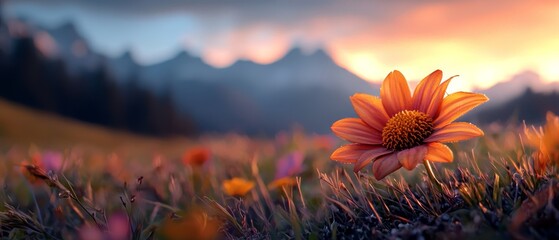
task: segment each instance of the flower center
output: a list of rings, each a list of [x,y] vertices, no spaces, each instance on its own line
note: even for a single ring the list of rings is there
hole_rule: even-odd
[[[433,127],[433,121],[427,114],[414,110],[403,110],[389,119],[382,131],[382,146],[390,150],[395,150],[397,151],[411,148],[423,144],[423,140],[432,134],[434,130]]]

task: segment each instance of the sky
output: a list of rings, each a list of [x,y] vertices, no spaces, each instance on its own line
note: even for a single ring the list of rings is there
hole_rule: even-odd
[[[507,80],[522,71],[535,71],[545,81],[559,81],[559,0],[532,1],[513,0],[503,1],[467,0],[432,1],[422,0],[387,1],[331,0],[190,0],[116,0],[6,0],[3,12],[9,16],[24,16],[45,26],[54,27],[68,21],[74,22],[79,31],[85,36],[95,50],[110,56],[117,56],[128,50],[132,51],[134,58],[141,64],[153,64],[173,57],[178,51],[185,50],[200,57],[206,62],[216,67],[225,67],[240,59],[250,60],[264,64],[276,61],[295,46],[310,52],[322,48],[331,55],[335,62],[366,80],[380,82],[391,70],[398,69],[410,80],[417,81],[436,69],[443,70],[445,77],[460,75],[451,85],[452,90],[467,90],[488,88],[498,82]]]

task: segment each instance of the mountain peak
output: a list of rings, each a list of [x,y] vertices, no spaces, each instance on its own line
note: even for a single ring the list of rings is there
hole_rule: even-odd
[[[293,62],[297,63],[301,61],[301,60],[308,61],[310,60],[324,63],[333,62],[331,56],[326,52],[322,49],[318,49],[310,52],[303,49],[299,47],[294,47],[296,48],[293,48],[289,51],[280,59],[276,62]]]
[[[190,62],[202,62],[202,59],[199,57],[193,55],[187,51],[185,50],[180,50],[175,56],[170,59],[171,61]]]
[[[78,30],[74,23],[70,21],[67,21],[52,29],[51,32],[55,33],[62,34],[75,37],[76,38],[82,38],[81,35]]]
[[[526,70],[515,75],[507,82],[511,83],[515,83],[522,84],[529,86],[543,83],[543,82],[539,74],[535,72],[530,70]]]
[[[295,47],[291,49],[283,56],[286,57],[297,57],[306,56],[304,57],[313,56],[320,56],[331,57],[322,49],[321,48],[308,51],[300,47]]]
[[[70,21],[66,21],[64,22],[57,27],[55,28],[57,29],[61,29],[65,30],[76,31],[76,28],[74,23]]]
[[[318,49],[314,51],[309,54],[309,56],[323,58],[327,58],[331,59],[330,53],[329,55],[325,50],[321,49]]]
[[[291,49],[284,55],[284,58],[291,57],[299,57],[305,55],[303,49],[299,48],[300,47],[296,47]]]
[[[526,70],[512,76],[509,80],[500,82],[487,89],[482,90],[478,90],[478,91],[487,95],[491,100],[486,106],[497,105],[502,104],[512,99],[521,95],[529,88],[535,92],[544,92],[559,91],[559,83],[546,83],[535,71]]]
[[[128,49],[122,53],[122,54],[115,59],[118,61],[133,64],[135,65],[136,63],[133,52],[129,49]]]

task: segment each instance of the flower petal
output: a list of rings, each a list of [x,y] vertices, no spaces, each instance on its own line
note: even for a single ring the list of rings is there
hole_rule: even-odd
[[[376,160],[373,164],[373,173],[374,177],[378,180],[382,179],[388,175],[401,168],[402,166],[398,160],[397,158],[397,154],[393,153],[395,154],[391,154],[383,156]]]
[[[432,98],[432,100],[428,108],[425,113],[429,115],[432,119],[436,119],[440,112],[442,103],[448,86],[450,82],[453,78],[457,76],[457,75],[454,76],[448,79],[438,86]]]
[[[428,144],[428,150],[426,155],[425,158],[426,159],[433,162],[452,162],[453,160],[453,154],[449,147],[444,144],[436,142],[434,142]]]
[[[226,180],[222,183],[222,187],[224,191],[227,195],[234,196],[243,196],[247,194],[254,187],[255,183],[241,178],[236,177],[230,180]]]
[[[476,126],[470,123],[464,122],[455,122],[447,125],[437,130],[431,135],[424,140],[424,142],[454,142],[468,139],[476,137],[483,136],[484,135],[483,131]]]
[[[277,179],[273,181],[267,185],[270,190],[278,188],[284,186],[292,186],[297,184],[297,181],[295,177],[285,177],[283,178]]]
[[[370,95],[366,94],[358,93],[350,97],[353,106],[355,111],[362,120],[367,124],[373,128],[381,132],[389,118],[383,106],[381,99],[375,96]]]
[[[409,87],[405,78],[399,71],[395,70],[388,74],[383,83],[380,89],[380,93],[383,105],[389,117],[391,117],[397,113],[403,110],[407,109],[411,107],[411,95]]]
[[[485,95],[481,94],[465,92],[457,92],[450,95],[443,99],[441,106],[441,110],[439,115],[434,121],[435,130],[441,128],[445,126],[461,116],[472,109],[485,102],[489,100]]]
[[[397,155],[398,160],[402,166],[408,170],[412,170],[416,167],[418,163],[422,162],[424,160],[427,153],[428,147],[424,145],[421,145],[416,147],[398,152]]]
[[[333,160],[338,161],[344,163],[356,163],[359,158],[366,152],[374,148],[370,145],[360,144],[349,144],[340,147],[333,152],[330,157]]]
[[[416,87],[412,99],[412,108],[419,111],[426,113],[429,106],[442,78],[442,70],[436,70],[427,76],[422,80],[419,83]]]
[[[392,152],[392,150],[389,150],[381,146],[377,146],[376,148],[372,149],[371,149],[360,156],[360,157],[357,161],[354,166],[354,172],[358,172],[359,171],[368,164],[379,157],[388,154]]]
[[[375,130],[366,124],[359,118],[346,118],[340,120],[336,122],[332,125],[331,130],[338,136],[342,138],[351,142],[357,143],[368,144],[382,144],[382,136],[380,132]]]

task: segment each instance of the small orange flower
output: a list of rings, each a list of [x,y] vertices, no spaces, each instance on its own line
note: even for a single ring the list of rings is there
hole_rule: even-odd
[[[188,239],[204,240],[219,239],[219,230],[221,226],[221,222],[211,217],[205,212],[199,209],[195,209],[185,213],[183,217],[172,216],[172,217],[166,219],[158,229],[159,233],[163,239],[177,240]]]
[[[276,174],[274,180],[268,184],[268,189],[274,189],[285,186],[293,186],[297,184],[296,178],[295,177],[303,171],[303,162],[305,158],[304,154],[298,151],[294,151],[286,155],[279,159],[276,165]]]
[[[279,188],[285,186],[293,186],[297,184],[297,181],[295,177],[285,177],[277,179],[276,179],[272,181],[272,182],[268,184],[268,188],[270,189],[274,189]]]
[[[185,152],[182,159],[183,163],[188,165],[195,166],[201,166],[210,159],[211,155],[210,150],[205,147],[199,146],[190,149]]]
[[[40,157],[40,155],[39,154],[34,154],[30,157],[29,161],[23,161],[20,166],[20,170],[21,172],[30,183],[34,185],[40,185],[42,181],[42,177],[39,177],[44,174],[38,176],[32,172],[34,168],[35,169],[41,169],[41,171],[44,172],[45,177],[47,173],[41,166]],[[28,169],[32,169],[31,171]]]
[[[358,93],[349,98],[359,118],[345,118],[334,123],[331,128],[336,135],[352,143],[341,147],[334,151],[330,158],[337,161],[354,164],[354,172],[359,171],[368,164],[373,162],[373,173],[376,179],[381,179],[402,167],[411,170],[415,168],[417,164],[425,160],[436,162],[453,162],[453,152],[443,143],[464,140],[483,135],[483,131],[472,124],[464,122],[452,122],[467,112],[488,100],[486,95],[466,92],[457,92],[444,97],[448,85],[453,76],[441,84],[442,71],[437,70],[426,77],[419,83],[412,94],[405,78],[399,71],[395,70],[386,77],[380,89],[380,98],[366,94]]]
[[[236,177],[229,180],[225,180],[222,184],[222,187],[225,193],[230,196],[240,197],[245,196],[248,192],[252,190],[255,184],[251,181],[246,180],[241,178]]]
[[[335,146],[335,140],[332,136],[328,136],[324,135],[326,136],[315,136],[313,139],[313,144],[317,149],[322,150],[328,151],[334,148]]]
[[[535,127],[529,128],[525,126],[524,130],[528,145],[538,149],[533,155],[535,162],[534,166],[536,171],[541,174],[546,171],[547,165],[553,161],[557,164],[559,164],[559,117],[551,112],[547,112],[546,117],[546,124],[538,129],[534,128]]]
[[[62,164],[62,156],[59,152],[49,151],[41,152],[37,151],[32,153],[28,161],[23,161],[21,166],[21,170],[26,177],[33,185],[37,185],[41,182],[40,178],[29,173],[29,169],[30,167],[34,169],[40,169],[46,173],[48,173],[51,171],[56,173],[61,170]]]
[[[36,186],[42,184],[43,181],[49,181],[49,179],[47,171],[43,169],[40,165],[37,165],[32,163],[30,164],[25,161],[20,165],[20,170],[25,177],[31,184]],[[34,161],[32,160],[32,162],[36,162]]]

